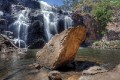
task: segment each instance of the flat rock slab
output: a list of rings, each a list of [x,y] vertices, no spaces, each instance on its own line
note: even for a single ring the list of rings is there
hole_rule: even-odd
[[[92,67],[89,69],[91,73],[93,71],[94,74],[96,70],[98,73],[99,74],[89,75],[84,75],[80,76],[79,80],[120,80],[120,70],[119,72],[120,68],[120,65],[117,65],[119,66],[115,66],[117,67],[112,70],[106,72],[106,70],[100,67],[96,66]],[[100,73],[101,69],[103,73]]]
[[[92,66],[94,67],[91,67],[87,70],[85,70],[81,73],[84,75],[94,75],[95,74],[107,72],[108,70],[105,69],[105,68],[97,66]]]
[[[66,30],[61,33],[56,35],[47,43],[46,44],[43,48],[44,49],[39,50],[36,55],[37,59],[37,61],[40,65],[50,69],[55,69],[61,66],[73,61],[79,48],[81,43],[85,40],[86,34],[86,27],[84,26],[77,26],[77,27]]]
[[[107,72],[93,75],[82,76],[78,79],[81,80],[120,80],[120,73],[116,71],[111,71],[113,72]]]

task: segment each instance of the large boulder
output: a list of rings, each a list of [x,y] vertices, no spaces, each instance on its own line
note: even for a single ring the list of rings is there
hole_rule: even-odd
[[[81,25],[77,26],[77,27],[66,30],[61,33],[56,35],[47,43],[46,44],[43,48],[44,49],[39,50],[36,55],[37,59],[37,61],[40,65],[50,69],[55,69],[64,65],[68,63],[73,61],[79,48],[81,43],[85,40],[86,34],[86,27],[84,26],[80,26]]]

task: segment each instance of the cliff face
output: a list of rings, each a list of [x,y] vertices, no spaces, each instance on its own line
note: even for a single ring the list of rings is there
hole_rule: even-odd
[[[47,43],[46,44],[39,52],[38,50],[36,57],[37,55],[37,60],[39,64],[40,62],[41,66],[42,66],[46,67],[50,69],[55,69],[63,65],[65,65],[65,64],[73,61],[76,55],[77,51],[79,48],[81,43],[85,40],[86,34],[86,30],[85,26],[80,26],[81,25],[77,26],[77,27],[66,30],[61,33],[56,35]]]
[[[99,25],[99,22],[95,20],[95,18],[90,14],[92,13],[87,14],[85,13],[80,15],[83,17],[83,22],[87,28],[87,36],[85,41],[84,42],[83,46],[86,45],[84,46],[88,45],[86,46],[91,46],[94,42],[100,40],[109,41],[113,40],[111,41],[120,40],[120,20],[119,15],[120,17],[120,12],[119,7],[111,7],[111,9],[113,12],[111,20],[111,22],[107,23],[107,26],[104,26],[106,30],[105,34],[104,31],[101,27],[101,25]]]
[[[56,7],[54,7],[43,1],[37,0],[0,0],[0,33],[7,35],[7,36],[13,40],[18,47],[23,48],[42,48],[46,42],[48,42],[51,38],[53,36],[56,34],[61,32],[66,29],[71,27],[73,25],[71,16],[71,12],[63,11],[60,9]],[[11,37],[12,35],[12,39]],[[14,34],[11,34],[12,33]]]
[[[114,7],[113,5],[112,10],[113,14],[112,18],[112,22],[109,22],[106,27],[107,31],[107,33],[103,36],[103,40],[109,40],[107,41],[116,40],[120,40],[120,16],[119,18],[120,14],[120,7],[119,6],[117,7],[118,6]]]

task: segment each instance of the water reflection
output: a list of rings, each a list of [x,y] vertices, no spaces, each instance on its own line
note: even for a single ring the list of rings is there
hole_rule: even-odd
[[[120,50],[118,49],[106,49],[108,50],[104,49],[105,50],[101,49],[81,49],[78,51],[78,55],[80,55],[77,59],[81,59],[79,57],[83,57],[86,58],[84,57],[88,58],[85,60],[91,61],[89,60],[94,61],[95,61],[102,64],[100,65],[102,66],[112,68],[119,64],[120,64]]]
[[[0,53],[0,80],[3,80],[4,77],[4,80],[13,80],[17,80],[22,78],[21,75],[23,75],[23,71],[25,71],[26,66],[30,64],[35,62],[35,58],[33,56],[33,53],[35,56],[36,50],[29,50],[31,51],[28,50],[29,53],[23,54],[19,54],[19,52],[10,53],[8,54],[4,53]],[[15,78],[17,77],[19,79],[13,79],[14,77],[15,76],[16,76]],[[15,75],[19,75],[19,76],[17,76]],[[31,54],[32,56],[30,56]]]
[[[5,55],[7,54],[0,53],[0,80],[27,80],[28,77],[29,79],[30,80],[34,79],[36,75],[39,71],[34,70],[30,70],[26,67],[30,64],[34,63],[35,61],[35,53],[39,50],[28,50],[27,55],[25,55],[22,59],[19,54],[15,53],[10,54],[12,53]],[[82,70],[87,68],[91,66],[98,65],[102,66],[108,69],[110,69],[114,67],[120,63],[120,50],[108,50],[92,49],[88,49],[84,48],[86,49],[80,49],[78,50],[78,54],[76,56],[75,63],[76,67],[74,69],[72,68],[71,67],[69,71],[65,71],[64,70],[63,75],[67,76],[69,72],[70,75],[74,73],[78,73]],[[35,74],[32,74],[33,73]]]

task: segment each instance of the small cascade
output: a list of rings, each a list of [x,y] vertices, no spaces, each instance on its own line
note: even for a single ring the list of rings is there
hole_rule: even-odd
[[[73,19],[72,21],[71,17],[67,16],[66,15],[64,19],[65,21],[65,26],[64,24],[65,28],[66,29],[71,28],[73,24]]]
[[[10,31],[12,31],[14,35],[14,40],[13,40],[18,47],[23,48],[27,48],[27,43],[26,45],[27,41],[28,30],[29,24],[29,20],[28,15],[30,10],[28,9],[26,9],[21,11],[16,15],[17,19],[14,23],[9,26]]]
[[[52,11],[52,6],[47,3],[43,1],[39,1],[40,5],[41,12],[42,11]]]
[[[48,42],[54,35],[59,33],[64,30],[72,27],[73,25],[73,21],[70,14],[68,13],[70,12],[66,12],[59,9],[46,3],[46,2],[39,0],[37,0],[38,5],[40,5],[40,8],[34,9],[30,7],[25,6],[23,9],[19,9],[18,7],[22,8],[21,7],[19,4],[19,6],[14,4],[13,6],[12,4],[12,11],[15,21],[13,21],[13,23],[8,26],[9,30],[7,30],[13,33],[13,40],[16,45],[20,48],[28,48],[32,45],[34,45],[33,43],[41,42],[38,45],[42,45],[42,43],[45,44],[42,42]],[[31,5],[34,6],[34,4]],[[40,42],[40,39],[42,41]]]
[[[52,11],[53,9],[54,8],[46,3],[47,2],[40,1],[41,10],[41,14],[43,14],[44,20],[44,27],[47,40],[47,41],[50,40],[53,35],[58,33],[57,29],[57,25],[58,17],[57,13],[56,13]]]
[[[41,10],[42,15],[43,13],[44,20],[44,24],[45,30],[47,41],[49,41],[53,35],[54,35],[58,33],[58,21],[60,16],[59,13],[58,13],[56,8],[52,6],[51,6],[45,2],[43,1],[38,1],[40,2]],[[64,29],[68,29],[68,28],[72,27],[73,23],[73,22],[71,18],[72,17],[70,17],[67,15],[65,15],[64,20]]]

